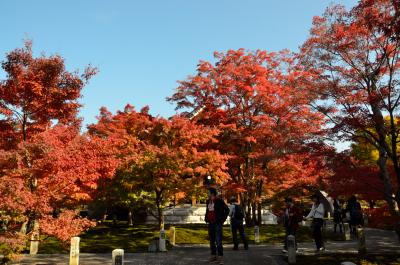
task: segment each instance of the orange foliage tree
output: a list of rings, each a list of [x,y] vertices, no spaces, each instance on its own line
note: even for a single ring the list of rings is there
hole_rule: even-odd
[[[103,140],[80,134],[77,115],[80,105],[78,101],[82,88],[96,70],[88,67],[81,76],[76,72],[65,71],[64,60],[61,56],[49,56],[33,57],[30,42],[26,42],[25,48],[13,50],[1,64],[7,75],[0,83],[0,210],[2,219],[8,221],[8,225],[0,233],[0,240],[12,248],[20,246],[26,239],[26,234],[33,231],[53,235],[65,241],[92,224],[88,220],[79,218],[76,211],[77,207],[91,198],[99,178],[112,176],[117,161],[113,159],[112,150]]]
[[[197,70],[197,74],[181,82],[175,94],[167,100],[177,103],[177,108],[187,110],[201,110],[194,120],[198,123],[220,128],[218,149],[221,153],[230,155],[228,165],[230,176],[234,183],[238,184],[247,191],[240,194],[242,204],[245,206],[247,223],[260,222],[261,218],[261,200],[265,188],[270,190],[273,182],[282,188],[288,188],[290,183],[306,181],[315,181],[319,174],[310,177],[306,176],[310,163],[305,159],[308,154],[307,144],[317,140],[321,133],[321,127],[324,122],[322,115],[313,111],[309,105],[312,97],[303,86],[310,77],[300,66],[296,66],[296,59],[287,51],[272,53],[261,51],[247,52],[243,49],[229,51],[225,53],[215,53],[216,63],[200,61]],[[286,167],[286,175],[276,168]]]
[[[301,49],[303,65],[310,71],[314,71],[316,76],[314,85],[309,88],[321,97],[317,107],[322,113],[328,116],[333,126],[333,131],[343,139],[354,141],[365,141],[375,147],[378,153],[379,178],[384,182],[385,199],[392,214],[399,214],[396,208],[396,201],[400,204],[400,163],[398,145],[399,134],[398,125],[398,117],[400,102],[400,40],[396,26],[398,22],[398,1],[382,0],[377,1],[363,0],[349,12],[342,6],[333,6],[327,9],[324,15],[314,18],[311,35]],[[393,183],[387,161],[391,160],[396,177]],[[384,121],[387,115],[388,122]]]
[[[225,182],[228,177],[225,171],[226,158],[217,151],[208,147],[215,140],[218,130],[196,124],[185,118],[176,116],[169,119],[151,116],[146,107],[137,113],[132,106],[128,105],[123,111],[119,111],[114,115],[103,108],[100,114],[98,123],[90,126],[88,131],[93,135],[108,139],[114,139],[121,162],[118,175],[123,179],[125,187],[129,187],[131,192],[143,190],[150,193],[160,227],[163,222],[162,210],[167,202],[172,200],[173,196],[179,191],[188,194],[202,187],[204,176],[213,175],[219,183]]]

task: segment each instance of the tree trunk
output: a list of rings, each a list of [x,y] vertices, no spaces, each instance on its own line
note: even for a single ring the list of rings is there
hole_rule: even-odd
[[[257,224],[257,220],[256,207],[256,202],[252,202],[252,221],[253,225]]]
[[[247,198],[246,209],[246,217],[245,215],[246,225],[248,226],[252,226],[251,217],[251,205],[249,200]]]
[[[390,213],[393,215],[397,215],[396,207],[393,198],[393,190],[391,181],[389,173],[387,167],[387,160],[386,153],[381,146],[379,149],[379,157],[377,162],[380,172],[379,170],[379,175],[382,180],[384,184],[384,197],[388,205]]]
[[[370,102],[371,109],[373,114],[373,118],[375,129],[377,133],[378,139],[378,149],[379,155],[377,163],[379,168],[379,175],[382,180],[384,184],[384,197],[388,205],[390,213],[395,216],[398,215],[398,211],[396,209],[396,204],[393,195],[393,187],[389,172],[387,166],[388,155],[390,154],[390,150],[389,146],[386,141],[387,133],[386,129],[385,122],[382,112],[379,107],[375,102]]]
[[[374,200],[370,200],[369,203],[369,205],[370,209],[374,209],[375,205],[375,201]]]
[[[261,179],[257,184],[257,199],[258,197],[257,204],[257,224],[260,225],[262,224],[262,208],[261,201],[263,190],[263,182]]]
[[[107,211],[108,213],[107,209],[108,208],[106,208],[103,214],[102,220],[103,222],[106,221],[107,217]]]
[[[260,226],[262,223],[262,207],[261,203],[257,203],[257,224]]]
[[[133,216],[132,209],[129,209],[128,216],[128,224],[129,226],[133,226]]]
[[[157,212],[157,216],[159,228],[160,230],[163,229],[164,229],[164,222],[162,206],[162,191],[156,190],[156,200]]]
[[[391,158],[396,176],[397,186],[398,187],[394,198],[397,204],[397,206],[400,206],[400,171],[399,158],[397,149],[398,139],[398,126],[396,120],[396,119],[393,114],[393,112],[390,112],[390,125],[391,145]],[[399,214],[398,209],[397,210],[397,214]]]

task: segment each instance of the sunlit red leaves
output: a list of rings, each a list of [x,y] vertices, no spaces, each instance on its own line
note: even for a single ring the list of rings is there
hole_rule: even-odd
[[[95,68],[88,67],[82,76],[79,76],[77,72],[68,72],[65,68],[64,59],[57,55],[47,57],[43,55],[36,58],[33,55],[30,42],[26,42],[24,48],[14,50],[7,54],[6,58],[2,63],[2,67],[6,73],[6,79],[0,83],[0,113],[3,117],[0,123],[2,133],[5,137],[0,138],[0,148],[12,148],[20,141],[34,136],[35,134],[43,131],[50,127],[54,122],[59,122],[67,124],[72,124],[79,123],[77,116],[78,110],[81,105],[78,101],[81,95],[81,91],[85,84],[97,71]],[[8,126],[13,123],[12,127]]]
[[[53,227],[52,234],[57,235],[63,235],[61,239],[67,239],[68,231],[78,231],[81,222],[71,222],[71,227],[66,224],[59,226],[61,220],[51,217],[55,209],[61,211],[61,216],[65,215],[64,210],[74,208],[90,199],[96,191],[98,179],[112,177],[118,162],[114,157],[112,146],[102,139],[79,135],[79,131],[73,127],[57,126],[31,138],[30,140],[20,144],[18,148],[12,151],[0,151],[0,162],[2,174],[0,188],[1,197],[0,208],[15,216],[33,213],[41,220],[47,222],[41,229],[46,232],[46,227]],[[35,189],[30,184],[34,179],[37,184]],[[67,215],[72,219],[72,212]],[[87,224],[83,220],[81,224]]]
[[[79,213],[74,210],[65,210],[56,218],[52,217],[54,216],[48,215],[44,216],[41,220],[41,229],[46,235],[53,236],[60,239],[61,241],[65,243],[70,241],[71,237],[79,235],[82,231],[94,226],[96,223],[85,218],[79,217]]]
[[[196,124],[183,117],[176,116],[169,119],[148,115],[148,109],[137,112],[129,104],[124,110],[113,115],[103,108],[97,124],[89,126],[89,131],[92,135],[96,135],[110,139],[114,139],[121,163],[120,169],[127,172],[127,181],[136,189],[143,189],[150,191],[161,190],[166,193],[179,191],[184,192],[197,187],[202,184],[203,177],[209,174],[214,176],[217,181],[224,181],[227,177],[225,170],[225,157],[220,155],[218,151],[206,148],[215,141],[218,130]]]
[[[308,70],[317,74],[316,79],[312,81],[315,91],[326,106],[322,109],[332,123],[332,131],[342,139],[353,141],[359,141],[361,137],[357,132],[363,132],[363,140],[381,149],[381,170],[378,175],[374,167],[367,168],[363,165],[359,165],[358,173],[364,171],[364,177],[360,176],[358,180],[363,184],[373,181],[372,186],[379,186],[379,174],[384,174],[386,199],[391,198],[393,193],[400,193],[397,188],[400,178],[397,142],[399,135],[396,123],[399,105],[400,59],[400,39],[398,33],[398,1],[382,0],[375,1],[361,0],[354,8],[348,11],[342,6],[331,6],[322,17],[315,18],[311,31],[311,35],[302,47],[300,56],[302,65],[306,66]],[[397,180],[392,184],[385,168],[387,158],[393,162]],[[368,187],[360,187],[360,192],[369,192]],[[385,114],[390,117],[391,122],[385,122]],[[393,142],[386,144],[388,138]],[[371,127],[376,132],[371,134]],[[348,186],[355,186],[356,182]]]
[[[286,159],[284,153],[290,150],[290,155],[295,156],[296,150],[300,148],[305,139],[311,139],[321,132],[321,127],[324,122],[322,115],[313,111],[308,104],[315,98],[307,89],[308,81],[314,74],[304,71],[296,62],[296,58],[286,50],[276,53],[270,53],[260,50],[252,52],[240,50],[230,50],[225,53],[217,52],[214,55],[217,61],[214,65],[203,60],[199,64],[196,75],[181,82],[176,92],[169,100],[177,103],[179,108],[198,108],[205,106],[204,110],[196,119],[197,123],[220,127],[219,142],[215,147],[222,152],[230,155],[230,172],[240,175],[249,174],[233,169],[246,162],[247,158],[253,159],[255,168],[251,171],[256,172],[256,179],[268,182],[271,175],[265,171],[265,161],[271,161],[277,165],[286,166],[279,163],[280,159]],[[301,177],[298,170],[296,175],[281,175],[282,180],[286,177],[294,179]],[[249,189],[254,183],[248,178],[242,185]],[[237,179],[237,175],[231,177]]]

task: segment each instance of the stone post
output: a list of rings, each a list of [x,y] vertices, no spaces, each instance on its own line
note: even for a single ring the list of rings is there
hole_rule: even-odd
[[[254,229],[254,240],[256,244],[260,243],[259,228],[259,226],[255,226]]]
[[[112,265],[123,265],[124,263],[124,250],[122,249],[116,249],[112,251]]]
[[[79,249],[80,237],[72,237],[71,239],[70,254],[69,265],[79,265]]]
[[[367,251],[366,246],[366,241],[365,236],[364,229],[360,227],[361,228],[357,228],[358,242],[358,251],[359,255],[365,255]]]
[[[170,229],[170,242],[172,246],[175,246],[176,238],[176,228],[173,226],[171,226]]]
[[[31,233],[30,246],[30,254],[32,255],[36,255],[38,253],[38,249],[39,245],[40,236],[38,231],[34,231]]]
[[[344,223],[343,227],[344,231],[344,237],[345,241],[349,241],[351,239],[350,228],[349,224],[348,223]]]
[[[287,238],[288,257],[288,260],[289,264],[296,264],[296,251],[295,236],[291,235],[290,234]]]
[[[166,234],[164,229],[162,229],[161,231],[160,229],[159,244],[159,251],[163,252],[167,251],[166,248]]]

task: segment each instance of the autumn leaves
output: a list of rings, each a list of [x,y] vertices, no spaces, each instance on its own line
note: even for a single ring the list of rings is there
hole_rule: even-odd
[[[238,194],[245,209],[247,223],[260,223],[262,204],[283,193],[301,191],[305,188],[322,187],[340,194],[353,188],[366,190],[369,185],[354,185],[369,182],[381,192],[373,192],[374,198],[385,198],[393,215],[397,213],[395,205],[400,199],[400,161],[398,155],[398,127],[400,48],[397,1],[380,0],[376,1],[362,1],[350,12],[339,6],[329,7],[323,17],[315,17],[310,35],[297,54],[284,50],[280,52],[252,51],[241,49],[215,53],[215,63],[200,61],[195,73],[185,80],[180,81],[176,90],[167,100],[176,105],[181,114],[169,118],[150,115],[147,107],[139,111],[129,105],[113,115],[105,107],[101,109],[98,122],[89,126],[86,133],[80,132],[81,121],[77,115],[80,107],[79,100],[84,85],[97,71],[89,66],[81,75],[66,70],[61,56],[33,57],[30,43],[8,54],[1,65],[7,76],[0,84],[0,209],[3,217],[11,220],[7,231],[0,234],[2,241],[20,240],[20,228],[25,223],[28,233],[39,222],[41,232],[66,240],[94,224],[87,220],[79,218],[76,211],[77,207],[94,199],[116,201],[129,207],[140,204],[156,211],[161,225],[163,207],[173,202],[204,195],[203,178],[210,174],[227,196]],[[327,139],[351,141],[367,145],[376,152],[378,165],[368,163],[353,153],[338,153],[326,143]],[[345,174],[350,166],[353,173],[351,177]],[[367,197],[372,193],[360,192]]]

